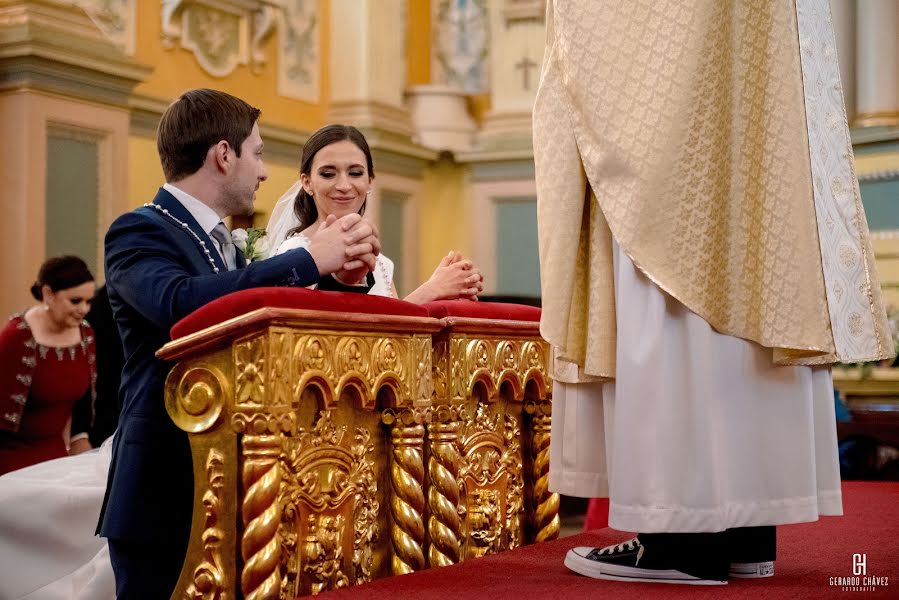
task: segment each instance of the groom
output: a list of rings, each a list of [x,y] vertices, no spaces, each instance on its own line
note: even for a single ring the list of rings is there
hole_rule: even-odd
[[[381,246],[372,227],[355,214],[328,223],[315,234],[307,250],[298,249],[249,265],[234,245],[222,221],[226,216],[251,214],[256,190],[267,177],[262,157],[263,146],[257,122],[261,112],[240,99],[216,90],[196,89],[184,93],[166,110],[159,124],[157,143],[166,183],[151,202],[115,220],[105,237],[106,281],[111,304],[122,339],[125,359],[120,390],[122,409],[97,533],[108,539],[118,598],[169,599],[177,582],[185,556],[191,524],[193,490],[192,463],[187,434],[174,426],[164,407],[163,388],[170,365],[156,358],[154,353],[169,340],[169,330],[175,322],[210,301],[231,292],[254,287],[280,285],[308,286],[324,276],[350,270],[355,274],[372,269]],[[329,290],[341,287],[331,278]],[[365,286],[352,289],[368,292]]]

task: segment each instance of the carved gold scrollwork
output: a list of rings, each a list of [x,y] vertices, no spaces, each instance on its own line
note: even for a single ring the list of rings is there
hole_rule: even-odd
[[[309,514],[307,521],[307,531],[301,550],[302,557],[301,562],[303,571],[311,580],[310,591],[314,596],[325,590],[342,588],[349,585],[349,580],[343,571],[342,564],[344,559],[342,541],[344,536],[345,520],[344,515],[323,515]]]
[[[535,541],[540,542],[558,538],[560,524],[558,512],[559,506],[559,495],[555,493],[550,493],[548,488],[549,472],[549,455],[551,420],[549,412],[549,403],[542,403],[537,406],[537,410],[532,418],[532,426],[533,432],[532,443],[534,488],[533,488],[535,512],[534,517]]]
[[[206,467],[208,488],[201,499],[206,513],[205,528],[202,535],[203,549],[202,562],[194,571],[193,580],[187,590],[187,596],[192,599],[213,600],[222,598],[224,578],[222,564],[221,544],[225,533],[219,525],[224,474],[223,469],[223,454],[212,448],[207,456]]]
[[[414,355],[417,383],[417,394],[414,396],[417,401],[424,403],[430,401],[433,393],[432,376],[432,368],[431,345],[429,338],[421,337],[416,337],[413,342],[415,347]]]
[[[430,453],[428,463],[428,506],[429,510],[428,527],[430,541],[429,550],[429,563],[431,567],[448,565],[458,563],[461,558],[461,546],[462,524],[459,512],[460,490],[458,479],[460,456],[458,448],[460,424],[458,420],[458,408],[442,407],[428,426]]]
[[[503,341],[498,344],[496,350],[496,363],[498,371],[507,370],[515,370],[518,366],[518,357],[513,343],[509,341]]]
[[[462,461],[457,480],[462,482],[463,500],[460,507],[464,516],[466,536],[466,556],[480,556],[519,545],[521,538],[521,514],[523,506],[523,491],[522,464],[520,454],[520,431],[516,418],[507,414],[502,421],[500,414],[490,415],[488,405],[479,402],[474,415],[463,415],[463,433],[460,443],[462,450]]]
[[[291,382],[291,349],[292,341],[290,333],[280,332],[271,333],[269,361],[270,370],[269,375],[271,393],[270,405],[274,408],[288,408],[291,404],[292,399]]]
[[[420,413],[408,409],[400,412],[386,411],[382,412],[382,420],[392,427],[391,435],[392,443],[391,479],[393,490],[391,501],[392,525],[391,531],[393,547],[392,570],[394,574],[403,574],[423,569],[425,565],[423,549],[425,533],[423,519],[423,513],[425,505],[423,489],[424,475],[423,454],[424,426],[420,424],[422,420]]]
[[[450,342],[450,364],[452,383],[452,399],[462,399],[467,397],[467,388],[468,370],[465,352],[465,339],[453,338]]]
[[[544,355],[544,344],[533,342],[526,342],[522,348],[522,358],[521,363],[523,368],[528,369],[536,369],[544,372],[546,363]]]
[[[469,341],[467,352],[468,363],[472,371],[479,369],[484,369],[492,372],[490,348],[486,340],[478,339]]]
[[[328,340],[322,337],[313,335],[307,335],[298,337],[294,346],[293,354],[295,363],[299,366],[299,371],[321,371],[330,377],[333,372],[333,366],[330,358],[335,355]]]
[[[402,359],[402,353],[397,347],[397,340],[390,338],[381,338],[374,343],[373,350],[373,362],[376,373],[388,371],[394,372],[402,379],[405,375],[405,366]]]
[[[338,372],[343,374],[352,371],[358,372],[368,376],[369,372],[369,360],[371,355],[366,338],[358,337],[342,337],[337,344],[336,353],[336,360]]]
[[[523,466],[520,449],[521,431],[517,417],[507,414],[505,418],[505,425],[504,436],[506,448],[502,458],[504,466],[509,474],[507,481],[507,501],[505,525],[508,538],[506,549],[511,549],[521,545],[523,539],[521,519],[524,508],[524,489]]]
[[[433,382],[434,396],[439,402],[446,398],[450,382],[449,378],[451,370],[451,365],[449,361],[449,343],[444,339],[435,342],[433,346],[432,363],[432,378]]]
[[[180,363],[171,370],[167,380],[167,392],[165,398],[167,412],[178,427],[187,432],[196,433],[206,431],[216,423],[222,411],[227,388],[224,377],[218,370],[201,367],[193,368],[185,367],[184,363]],[[174,382],[174,390],[170,387]]]
[[[352,442],[346,440],[347,426],[334,424],[331,410],[322,410],[311,429],[298,428],[296,436],[286,441],[286,453],[282,456],[284,476],[280,534],[282,541],[282,584],[286,599],[371,580],[373,564],[373,545],[379,538],[377,518],[380,505],[377,499],[378,487],[374,469],[374,448],[367,428],[356,428]]]
[[[266,337],[258,336],[234,345],[234,362],[236,369],[236,396],[235,401],[237,405],[262,406],[265,402],[265,393]]]
[[[281,549],[278,536],[280,514],[278,498],[281,481],[279,458],[281,451],[281,437],[273,435],[259,436],[245,435],[242,440],[243,456],[243,488],[245,492],[242,507],[244,531],[241,550],[244,563],[241,579],[241,589],[245,598],[255,600],[278,598],[280,594],[281,580],[279,569]]]
[[[475,488],[470,492],[467,514],[469,530],[469,537],[472,542],[471,554],[474,558],[498,552],[503,549],[503,535],[502,502],[499,490],[492,488]]]
[[[255,435],[274,434],[280,433],[291,434],[295,431],[296,418],[294,413],[286,412],[276,414],[261,412],[239,412],[232,416],[231,425],[233,430],[238,433],[247,433]]]

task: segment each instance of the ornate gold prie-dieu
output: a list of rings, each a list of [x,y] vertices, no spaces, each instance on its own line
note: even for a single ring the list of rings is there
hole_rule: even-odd
[[[217,598],[290,599],[389,576],[457,562],[558,535],[558,498],[546,490],[549,431],[548,347],[540,340],[535,323],[450,320],[266,308],[232,319],[166,345],[159,356],[176,363],[166,382],[166,406],[175,423],[190,434],[196,492],[190,544],[175,598]]]
[[[549,409],[548,348],[540,338],[535,322],[493,322],[480,319],[447,318],[445,331],[435,337],[433,370],[435,394],[428,431],[428,521],[430,566],[439,566],[508,549],[538,539],[552,539],[558,536],[558,496],[547,491],[550,413]]]

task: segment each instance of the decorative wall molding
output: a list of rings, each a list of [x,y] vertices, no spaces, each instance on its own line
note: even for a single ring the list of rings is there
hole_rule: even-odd
[[[111,41],[127,55],[134,55],[136,40],[136,14],[137,0],[76,0],[75,4],[81,7],[95,24],[107,37]]]
[[[507,27],[514,22],[529,21],[537,21],[542,22],[545,20],[546,8],[546,0],[505,0],[502,11],[504,20]]]
[[[279,34],[278,91],[285,96],[312,103],[318,102],[320,97],[320,26],[317,12],[318,0],[286,0],[284,8],[278,12]]]
[[[49,0],[34,0],[0,4],[0,69],[4,73],[0,80],[0,89],[28,89],[39,90],[116,106],[125,106],[134,87],[149,75],[151,68],[137,63],[111,41],[109,33],[102,31],[96,20],[102,11],[97,9],[92,17],[83,5]],[[114,8],[125,10],[126,5],[118,5]]]
[[[460,89],[469,94],[480,94],[488,91],[488,67],[487,62],[490,34],[490,27],[487,0],[441,0],[434,4],[433,22],[434,32],[432,55],[436,72],[434,83],[443,84]]]
[[[226,77],[241,65],[247,66],[255,73],[259,73],[269,61],[264,48],[270,37],[277,31],[278,72],[277,77],[279,95],[312,103],[318,102],[320,97],[320,21],[318,13],[318,0],[162,0],[162,44],[169,49],[179,46],[192,52],[203,69],[213,77]]]
[[[886,171],[880,171],[858,175],[858,179],[860,183],[884,182],[889,181],[899,181],[899,170],[890,170]]]
[[[162,38],[164,47],[172,48],[178,45],[192,52],[203,69],[211,75],[224,78],[239,65],[245,65],[258,54],[251,50],[251,44],[265,39],[265,35],[255,27],[257,12],[261,14],[266,6],[263,2],[253,2],[244,0],[162,0]],[[265,19],[261,18],[260,23],[264,25]]]

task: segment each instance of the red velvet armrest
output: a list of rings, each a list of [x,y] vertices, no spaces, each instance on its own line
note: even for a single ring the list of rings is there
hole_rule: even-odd
[[[439,319],[450,317],[476,318],[503,321],[527,321],[540,322],[541,309],[533,306],[505,303],[481,302],[466,300],[453,300],[449,301],[436,301],[422,305],[427,309],[428,316]]]
[[[421,306],[392,298],[356,293],[321,291],[304,288],[264,287],[235,292],[214,300],[180,320],[170,330],[172,340],[191,334],[226,320],[264,307],[301,309],[350,313],[425,317],[429,316],[428,310]]]

